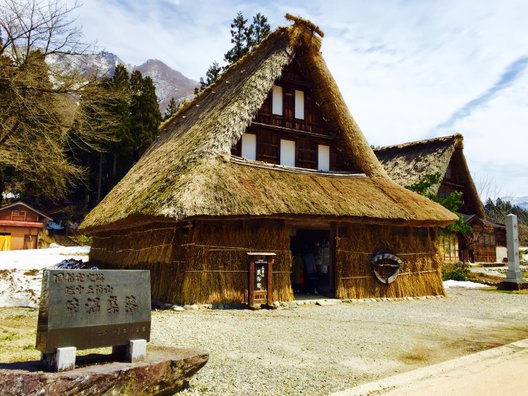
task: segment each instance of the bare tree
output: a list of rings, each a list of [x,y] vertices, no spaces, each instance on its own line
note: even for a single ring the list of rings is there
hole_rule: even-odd
[[[63,196],[70,186],[82,178],[84,168],[71,162],[69,144],[82,145],[99,151],[112,138],[109,126],[116,122],[107,111],[108,100],[112,100],[114,93],[104,87],[97,75],[83,75],[75,68],[59,68],[52,58],[67,55],[73,57],[82,56],[91,47],[83,43],[81,33],[72,15],[78,4],[69,6],[62,0],[0,0],[0,200],[5,189],[50,199]]]
[[[485,202],[489,199],[493,201],[500,197],[501,193],[501,189],[500,188],[494,179],[487,174],[483,176],[475,174],[475,183],[479,194],[482,201]]]

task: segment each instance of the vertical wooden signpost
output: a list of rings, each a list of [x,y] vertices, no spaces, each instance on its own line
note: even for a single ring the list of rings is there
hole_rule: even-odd
[[[272,271],[276,253],[248,252],[249,267],[248,274],[248,299],[247,303],[250,308],[257,308],[263,306],[272,308],[273,298]]]

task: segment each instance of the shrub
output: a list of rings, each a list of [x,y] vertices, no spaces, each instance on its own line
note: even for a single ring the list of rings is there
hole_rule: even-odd
[[[93,239],[91,236],[87,236],[82,234],[76,237],[77,242],[82,246],[91,246]]]
[[[445,271],[443,274],[443,280],[445,280],[467,281],[468,277],[464,270],[463,270],[459,268],[453,270]]]

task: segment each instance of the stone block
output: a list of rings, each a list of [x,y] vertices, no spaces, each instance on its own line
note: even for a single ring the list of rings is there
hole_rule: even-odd
[[[135,363],[113,362],[109,355],[90,355],[77,357],[76,370],[65,372],[43,372],[40,361],[13,363],[0,363],[0,395],[58,395],[62,396],[87,395],[163,395],[173,394],[186,387],[190,378],[208,361],[208,354],[204,351],[189,349],[180,349],[150,346],[148,354],[144,361]]]
[[[146,353],[146,347],[147,341],[143,339],[139,339],[135,340],[130,340],[127,352],[127,362],[136,362],[144,360]]]
[[[69,371],[75,369],[76,355],[76,347],[62,347],[57,349],[55,353],[42,354],[42,362],[45,368],[50,371],[57,372]]]

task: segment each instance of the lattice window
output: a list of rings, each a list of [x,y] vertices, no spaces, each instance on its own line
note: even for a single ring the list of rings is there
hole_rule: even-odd
[[[27,211],[12,210],[14,211],[11,212],[11,220],[16,221],[26,221],[27,217]]]

